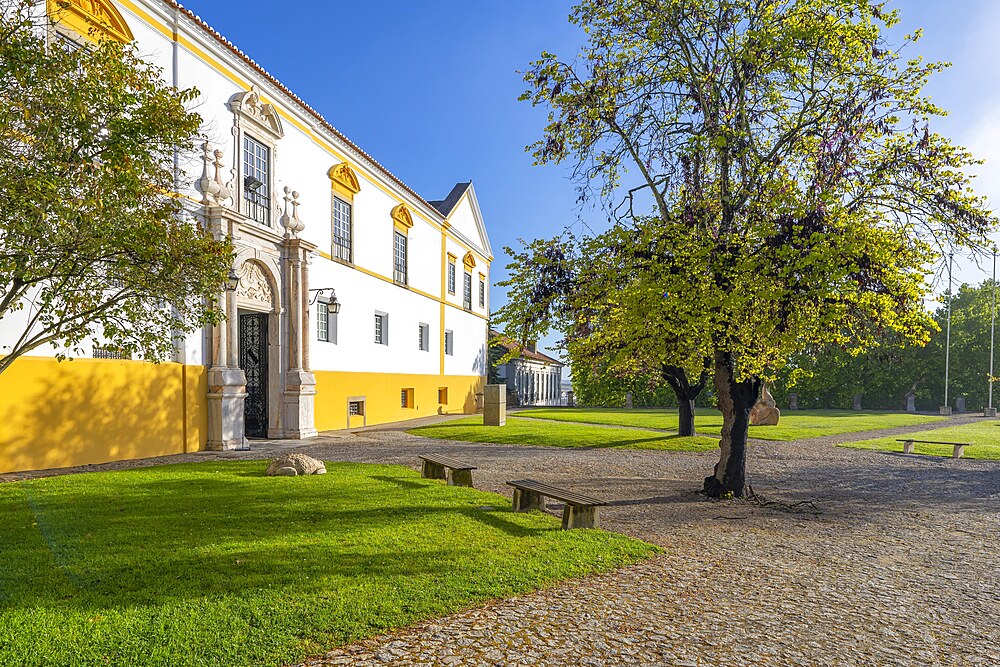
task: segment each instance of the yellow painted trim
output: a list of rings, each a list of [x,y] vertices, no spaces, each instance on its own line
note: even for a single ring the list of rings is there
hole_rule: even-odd
[[[475,268],[476,264],[475,257],[471,251],[468,251],[463,258],[463,264],[465,268],[471,270]]]
[[[331,181],[333,188],[339,192],[344,193],[353,200],[353,195],[357,194],[360,190],[360,184],[356,174],[351,167],[348,162],[344,161],[331,167],[327,172],[327,176]]]
[[[441,270],[441,295],[438,300],[440,304],[439,323],[439,372],[443,377],[445,370],[445,326],[447,286],[447,263],[443,263]],[[441,253],[446,254],[447,238],[446,230],[442,229],[441,238]]]
[[[315,398],[315,426],[322,431],[348,428],[347,400],[364,398],[367,425],[383,424],[439,414],[476,414],[476,394],[482,391],[486,379],[482,376],[449,376],[433,374],[406,374],[314,370],[317,392]],[[412,393],[412,407],[401,407],[401,393],[405,390]],[[446,405],[438,402],[440,389],[445,389],[449,400]]]
[[[405,234],[409,229],[413,227],[413,220],[410,211],[406,205],[402,203],[400,203],[391,210],[391,217],[394,223],[394,226]]]
[[[207,437],[207,373],[204,366],[122,360],[76,359],[59,363],[55,358],[30,356],[18,359],[0,378],[0,472],[55,468],[193,452],[204,448]]]
[[[47,0],[47,14],[54,21],[91,41],[98,41],[103,36],[122,43],[134,42],[134,37],[125,19],[113,4],[104,0]]]
[[[457,255],[454,254],[450,252],[446,252],[447,258],[449,262],[453,262],[457,261]]]

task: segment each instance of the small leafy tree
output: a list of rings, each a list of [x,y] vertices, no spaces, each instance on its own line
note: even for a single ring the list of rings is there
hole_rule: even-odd
[[[926,342],[931,321],[922,304],[928,288],[924,272],[942,246],[982,247],[996,220],[970,189],[966,171],[977,163],[971,155],[931,129],[932,120],[944,113],[920,92],[930,76],[945,65],[902,58],[920,34],[892,46],[883,33],[898,23],[898,14],[874,0],[583,0],[574,9],[570,19],[584,29],[588,41],[577,58],[566,61],[546,52],[525,74],[529,89],[522,98],[551,110],[543,138],[531,148],[538,163],[571,162],[583,193],[609,200],[627,188],[620,222],[638,241],[635,251],[654,257],[641,270],[649,305],[649,322],[669,330],[680,342],[674,363],[696,374],[703,359],[710,358],[718,405],[724,416],[719,460],[703,488],[711,496],[744,493],[749,411],[759,395],[761,383],[806,346],[832,344],[851,349],[870,348],[886,330],[914,343]],[[508,333],[530,322],[523,315],[539,313],[516,307],[506,314]],[[545,264],[526,263],[521,270],[545,280]]]
[[[197,90],[176,90],[164,83],[159,69],[141,60],[134,46],[108,41],[78,48],[47,42],[45,19],[34,14],[39,3],[20,0],[0,0],[0,318],[9,337],[0,342],[0,373],[18,358],[45,345],[55,348],[61,358],[75,350],[89,337],[100,336],[118,349],[157,361],[171,354],[178,334],[218,321],[220,315],[211,305],[224,287],[232,256],[229,243],[215,241],[192,221],[183,219],[181,201],[173,195],[180,173],[173,167],[176,153],[192,148],[202,120],[184,107],[197,96]]]

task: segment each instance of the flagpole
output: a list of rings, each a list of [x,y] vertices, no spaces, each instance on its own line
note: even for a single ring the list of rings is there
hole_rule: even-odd
[[[993,406],[994,363],[995,337],[996,307],[996,298],[997,294],[996,275],[997,247],[993,248],[993,256],[992,296],[991,317],[991,342],[990,353],[989,376],[989,399],[988,403],[987,416],[996,417],[996,412]]]
[[[951,318],[952,286],[952,274],[953,252],[950,251],[948,265],[948,286],[947,301],[946,348],[944,387],[944,403],[940,411],[942,415],[951,415],[951,408],[948,399],[950,360],[950,340]]]

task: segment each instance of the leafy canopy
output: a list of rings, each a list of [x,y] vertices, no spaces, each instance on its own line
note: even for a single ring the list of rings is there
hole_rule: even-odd
[[[965,172],[978,161],[930,127],[944,112],[921,93],[929,77],[946,65],[904,58],[903,51],[919,40],[919,32],[893,47],[884,35],[899,19],[883,2],[834,0],[584,0],[570,18],[584,29],[588,42],[572,62],[546,52],[527,72],[524,99],[550,110],[543,138],[530,147],[538,163],[571,163],[584,196],[599,196],[618,224],[589,238],[537,242],[513,254],[510,301],[497,318],[514,335],[533,338],[550,325],[562,329],[569,349],[619,350],[623,360],[658,356],[695,374],[705,359],[723,353],[733,359],[737,378],[769,376],[805,345],[830,344],[857,350],[876,345],[887,331],[911,343],[924,343],[933,324],[922,302],[929,289],[924,272],[942,245],[983,247],[996,221],[972,190]]]
[[[122,350],[158,361],[173,352],[175,336],[220,319],[212,304],[222,289],[232,260],[229,243],[216,241],[190,219],[185,219],[179,197],[171,196],[181,175],[174,162],[193,146],[202,119],[185,107],[198,95],[196,89],[178,90],[163,83],[161,70],[141,59],[135,46],[108,41],[82,46],[52,38],[33,1],[0,0],[0,317],[18,331],[0,343],[0,373],[21,355],[48,344],[62,355],[78,350],[85,340],[96,335]]]

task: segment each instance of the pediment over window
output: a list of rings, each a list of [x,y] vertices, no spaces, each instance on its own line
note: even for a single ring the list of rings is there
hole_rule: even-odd
[[[276,140],[283,137],[284,133],[280,118],[273,105],[263,102],[255,85],[250,90],[232,97],[229,104],[231,111],[251,120],[263,129],[267,130]]]
[[[412,216],[408,208],[405,204],[400,204],[392,209],[391,216],[393,221],[396,226],[401,226],[406,229],[412,228],[413,224]]]
[[[471,252],[467,252],[463,259],[463,263],[465,267],[471,270],[476,267],[476,261],[474,256]]]
[[[125,43],[134,41],[134,37],[124,18],[109,0],[47,0],[47,11],[50,18],[65,27],[88,39],[98,40],[104,37]]]
[[[343,162],[330,168],[327,175],[331,180],[335,188],[351,195],[357,194],[360,190],[360,186],[359,181],[355,173],[347,162]]]

